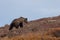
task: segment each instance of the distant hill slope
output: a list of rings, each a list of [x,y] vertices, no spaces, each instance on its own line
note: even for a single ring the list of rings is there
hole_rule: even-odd
[[[10,31],[8,30],[10,25],[8,25],[8,24],[3,27],[0,27],[0,38],[8,37],[12,37],[20,35],[23,35],[29,33],[37,33],[41,32],[43,34],[47,29],[52,28],[60,28],[60,16],[55,16],[57,17],[51,17],[38,19],[37,20],[29,21],[28,24],[24,25],[24,27],[23,28],[15,29],[14,27],[14,29]]]

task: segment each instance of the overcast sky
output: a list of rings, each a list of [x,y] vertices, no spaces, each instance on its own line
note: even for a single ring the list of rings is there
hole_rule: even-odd
[[[0,26],[4,26],[6,24],[10,24],[12,20],[21,16],[26,17],[30,20],[33,20],[45,17],[55,16],[60,15],[60,0],[0,0]]]

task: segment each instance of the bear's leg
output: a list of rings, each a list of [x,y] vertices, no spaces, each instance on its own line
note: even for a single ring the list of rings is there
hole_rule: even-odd
[[[12,24],[11,23],[9,30],[12,30],[14,25]]]
[[[12,25],[9,29],[10,30],[14,29],[13,28]]]
[[[18,29],[19,25],[15,27],[17,28],[15,29]]]
[[[23,22],[22,22],[19,24],[22,29],[23,27]]]

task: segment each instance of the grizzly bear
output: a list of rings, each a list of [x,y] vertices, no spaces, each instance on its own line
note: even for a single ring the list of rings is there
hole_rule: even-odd
[[[14,19],[10,25],[10,26],[9,30],[13,29],[14,26],[17,30],[19,27],[19,25],[22,29],[23,27],[23,22],[28,23],[27,20],[27,18],[21,17],[20,18]]]

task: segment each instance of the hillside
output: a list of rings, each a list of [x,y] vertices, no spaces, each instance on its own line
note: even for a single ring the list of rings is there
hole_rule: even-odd
[[[37,20],[29,21],[28,24],[25,25],[25,23],[23,28],[15,29],[14,27],[14,29],[10,31],[8,30],[10,26],[11,25],[6,24],[4,27],[0,27],[0,40],[60,40],[60,16],[55,16],[57,17],[51,17],[38,19]]]

